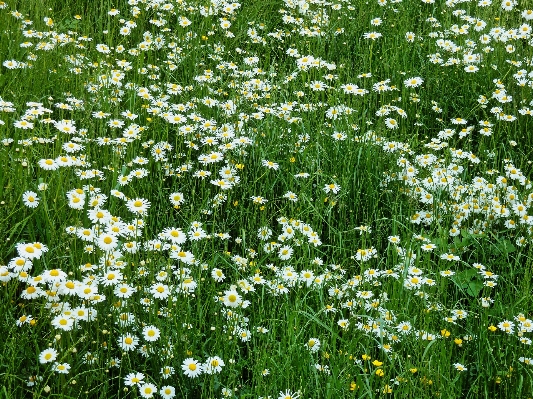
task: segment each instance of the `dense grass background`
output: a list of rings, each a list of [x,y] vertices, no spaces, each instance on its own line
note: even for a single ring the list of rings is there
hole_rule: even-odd
[[[500,3],[446,2],[277,1],[244,1],[236,6],[206,2],[95,1],[5,2],[0,10],[0,122],[0,231],[1,299],[0,394],[6,397],[151,397],[145,389],[152,383],[156,397],[172,397],[172,386],[176,397],[301,398],[377,397],[458,398],[529,398],[533,390],[531,336],[531,216],[527,217],[532,198],[530,112],[532,51],[528,9],[520,3],[507,12]],[[195,256],[190,264],[177,260],[169,249],[156,250],[153,239],[170,245],[163,232],[170,227],[191,231],[200,224],[208,237],[179,244],[180,249]],[[16,244],[38,242],[48,249],[24,274],[12,261],[23,254]],[[214,355],[224,360],[221,372],[189,378],[182,368],[190,357],[203,364]],[[104,251],[97,236],[115,231],[118,252]],[[130,198],[149,201],[147,216],[136,215],[127,208]],[[225,191],[210,182],[228,169],[236,185]],[[115,219],[99,223],[91,221],[91,209],[107,210]],[[44,159],[70,163],[51,172],[38,165]],[[127,333],[140,340],[131,352],[119,344]],[[93,228],[95,242],[84,242],[72,232]],[[22,195],[33,190],[40,199],[37,207],[26,206]],[[68,204],[74,189],[86,203],[80,211]],[[153,286],[163,282],[173,294],[159,300]],[[159,329],[160,338],[151,342],[142,332],[147,325]],[[136,292],[122,299],[114,288],[123,282]],[[123,185],[118,180],[142,168],[148,173]],[[236,307],[228,306],[228,291],[249,302]],[[54,362],[39,361],[47,347],[58,351]],[[62,330],[53,320],[61,315],[75,324]],[[363,96],[344,92],[347,83],[366,90]],[[38,298],[26,299],[29,286],[43,289]],[[185,201],[174,207],[168,198],[181,192]],[[201,156],[215,152],[218,162],[204,164]],[[313,66],[298,67],[304,56],[318,60]],[[130,384],[130,373],[143,373],[142,383]],[[257,234],[262,227],[273,231],[265,242]],[[404,82],[417,76],[424,82],[412,88]],[[127,36],[120,33],[129,20],[136,23]],[[184,122],[170,124],[166,116],[179,114]],[[88,322],[79,317],[78,310],[96,315]],[[279,250],[286,245],[294,252],[287,260]],[[71,295],[64,292],[68,280],[78,289]],[[67,375],[57,371],[57,363],[71,366]],[[93,287],[100,296],[84,296],[83,290]],[[109,125],[111,119],[125,122],[118,130]],[[128,234],[139,218],[137,238]],[[222,282],[212,277],[218,269],[226,276]],[[65,125],[77,128],[73,135],[60,129]],[[21,120],[35,125],[32,129],[19,128]],[[198,171],[212,172],[208,178],[194,177]],[[80,178],[82,171],[98,175],[90,179]],[[283,196],[290,191],[299,198],[294,202]],[[67,149],[77,144],[84,146],[70,154]],[[122,277],[110,284],[109,273]],[[129,121],[123,111],[139,115]],[[174,368],[167,379],[161,369]],[[141,248],[128,253],[127,243]],[[232,24],[226,29],[221,27],[224,18]]]

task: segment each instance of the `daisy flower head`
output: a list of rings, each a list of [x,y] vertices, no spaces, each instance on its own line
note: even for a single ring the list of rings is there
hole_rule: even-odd
[[[372,248],[364,249],[358,249],[355,256],[353,258],[358,261],[366,261],[376,256],[377,252],[375,248],[371,247]]]
[[[338,326],[342,328],[343,330],[347,330],[350,324],[349,320],[347,319],[341,319],[337,321]]]
[[[160,335],[160,330],[156,327],[152,325],[148,325],[143,328],[143,335],[146,341],[153,342],[158,340],[161,334]]]
[[[173,375],[175,370],[174,369],[173,367],[169,366],[163,366],[165,367],[161,368],[160,372],[163,379],[166,379]]]
[[[14,273],[11,273],[7,267],[5,266],[0,266],[0,282],[5,282],[10,281],[13,276],[14,278]],[[35,289],[37,288],[33,287],[34,290],[37,290]]]
[[[225,364],[223,360],[219,357],[217,356],[213,356],[215,357],[209,357],[206,361],[203,366],[204,370],[205,373],[210,374],[216,374],[221,372],[222,368]]]
[[[205,238],[209,238],[209,235],[200,227],[193,227],[189,232],[190,239],[194,241],[200,240]]]
[[[71,367],[68,363],[58,363],[56,362],[53,367],[54,371],[60,374],[68,374]]]
[[[223,160],[224,158],[224,154],[220,152],[212,152],[208,154],[203,154],[199,157],[199,161],[204,165],[219,162]]]
[[[404,85],[407,87],[418,87],[423,84],[423,79],[420,77],[413,77],[408,79],[407,78],[404,82]]]
[[[237,307],[241,305],[243,301],[242,300],[241,296],[239,294],[236,290],[226,290],[224,296],[222,300],[225,306],[230,307]]]
[[[175,388],[171,386],[164,386],[160,389],[159,393],[163,399],[171,399],[175,397]]]
[[[150,291],[154,297],[154,298],[159,299],[165,299],[169,296],[171,292],[169,287],[166,285],[161,283],[157,283],[153,285],[152,284]]]
[[[180,206],[185,200],[183,194],[180,192],[176,192],[171,194],[170,194],[169,198],[172,205],[175,206]]]
[[[108,272],[104,274],[104,275],[100,277],[100,283],[104,286],[112,286],[117,284],[120,283],[123,277],[122,273],[118,270],[114,269],[108,269]]]
[[[292,202],[296,202],[298,201],[298,197],[294,192],[290,191],[289,191],[282,196]]]
[[[225,179],[219,179],[217,180],[212,180],[210,181],[211,183],[212,184],[219,187],[223,190],[227,190],[233,187],[233,183]]]
[[[154,394],[158,393],[157,392],[157,388],[154,384],[150,383],[144,383],[146,384],[139,385],[139,390],[141,397],[146,398],[153,398]]]
[[[514,329],[514,323],[508,320],[505,320],[501,322],[496,326],[502,331],[508,333],[512,333]]]
[[[136,372],[132,372],[127,375],[124,379],[124,385],[128,386],[141,385],[145,377],[144,374]]]
[[[517,2],[512,0],[503,0],[501,4],[501,8],[506,11],[510,11],[513,10],[514,6],[517,5]]]
[[[168,227],[163,230],[160,238],[163,238],[169,241],[174,244],[182,244],[186,242],[187,238],[187,236],[183,230],[179,228],[172,227]]]
[[[16,69],[19,65],[19,63],[15,60],[5,60],[2,65],[7,68],[10,69]],[[15,127],[19,127],[26,128],[25,126],[27,126],[24,124],[20,125],[20,122],[23,122],[30,123],[25,121],[20,121],[15,124]]]
[[[177,259],[177,260],[186,264],[191,264],[195,263],[195,259],[193,254],[189,251],[185,251],[179,247],[175,250],[171,250],[169,257],[172,259]]]
[[[42,169],[51,171],[55,170],[59,168],[59,166],[55,161],[54,159],[41,159],[38,163],[38,164]]]
[[[335,194],[336,194],[340,191],[341,187],[338,185],[334,183],[330,183],[332,184],[326,184],[323,189],[325,193],[329,193],[332,192]]]
[[[112,220],[112,216],[110,212],[106,210],[98,208],[93,208],[95,209],[89,209],[87,213],[89,218],[91,222],[95,224],[100,223],[98,224],[104,225],[108,223]]]
[[[250,199],[256,204],[264,204],[269,201],[265,198],[261,196],[252,196]]]
[[[348,136],[343,132],[339,132],[335,131],[331,136],[334,140],[339,141],[345,141]]]
[[[533,19],[533,10],[529,9],[522,11],[521,15],[525,20],[529,20]]]
[[[293,248],[292,248],[289,246],[286,245],[279,248],[278,255],[281,260],[287,260],[291,258],[293,253]]]
[[[134,350],[137,346],[139,342],[139,340],[135,335],[129,334],[123,334],[118,340],[118,344],[122,350],[127,351],[125,352]]]
[[[396,245],[400,243],[400,237],[398,236],[389,236],[388,239],[389,242]]]
[[[50,363],[55,361],[58,355],[58,353],[56,350],[52,348],[48,348],[41,352],[39,356],[39,361],[41,364]]]
[[[182,366],[181,366],[184,373],[187,377],[194,378],[198,377],[203,371],[203,367],[201,363],[200,363],[196,360],[192,358],[188,358],[183,361]]]
[[[150,207],[150,203],[148,200],[140,198],[136,198],[138,199],[134,199],[127,201],[126,205],[128,209],[131,212],[141,216],[146,216]]]
[[[28,271],[32,269],[33,263],[28,259],[21,257],[16,257],[12,259],[11,259],[7,267],[13,271],[13,272],[18,273],[22,271]]]
[[[385,124],[387,128],[392,129],[397,129],[398,127],[398,122],[393,118],[386,118],[385,120]]]
[[[278,170],[279,168],[279,164],[271,161],[266,160],[262,160],[262,164],[263,166],[268,168],[269,169]]]
[[[440,260],[441,259],[449,261],[458,261],[460,260],[459,256],[451,254],[452,253],[445,253],[440,256]]]
[[[85,204],[85,197],[83,196],[77,195],[71,194],[73,195],[67,195],[68,201],[69,201],[68,205],[70,208],[80,210],[84,208]]]
[[[262,226],[264,227],[259,228],[258,233],[258,238],[264,241],[268,240],[272,235],[272,230],[266,226]]]
[[[310,338],[306,344],[306,348],[313,353],[316,353],[319,349],[321,344],[319,339],[317,338]]]
[[[213,279],[217,282],[222,282],[225,278],[225,276],[222,270],[217,268],[216,268],[212,270],[211,275]]]
[[[110,252],[114,251],[118,244],[118,236],[115,234],[107,233],[103,233],[98,237],[97,244],[100,249],[106,252]]]
[[[31,260],[34,259],[38,259],[42,256],[43,251],[32,244],[30,243],[19,243],[16,247],[18,253],[20,257]]]
[[[366,33],[362,36],[366,39],[370,39],[375,40],[381,37],[382,35],[381,33],[377,32],[370,32]]]
[[[429,252],[436,248],[436,245],[432,243],[426,243],[421,246],[421,249],[426,252]]]
[[[74,319],[72,317],[61,314],[55,317],[54,318],[51,323],[54,328],[60,329],[64,331],[70,331],[73,327],[74,323]]]
[[[30,208],[36,208],[38,205],[40,200],[36,193],[32,191],[27,191],[23,194],[22,198],[24,205]]]
[[[187,18],[181,15],[179,25],[182,27],[186,27],[192,24],[192,22]]]
[[[451,119],[451,123],[455,125],[465,125],[469,122],[466,119],[459,117],[455,118],[453,118]]]
[[[293,392],[291,392],[288,388],[285,392],[281,391],[280,392],[278,398],[279,399],[298,399],[299,397],[299,393]]]
[[[465,366],[459,363],[455,363],[452,365],[456,368],[455,369],[461,372],[469,370],[465,367]]]

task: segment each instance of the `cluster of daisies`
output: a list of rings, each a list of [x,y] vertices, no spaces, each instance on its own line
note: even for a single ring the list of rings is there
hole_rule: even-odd
[[[444,26],[433,16],[425,21],[433,30],[428,36],[437,52],[428,54],[429,61],[437,67],[459,68],[470,76],[482,68],[498,68],[491,61],[501,49],[513,59],[507,60],[511,73],[489,83],[491,95],[480,94],[477,102],[484,116],[442,120],[442,107],[434,100],[430,111],[448,126],[423,144],[423,152],[388,137],[418,118],[388,99],[406,94],[413,105],[420,102],[426,79],[413,74],[394,79],[373,76],[372,71],[346,74],[344,66],[310,53],[305,45],[287,47],[288,37],[314,41],[330,34],[342,36],[356,18],[356,8],[347,0],[335,2],[285,0],[280,15],[282,26],[268,33],[264,24],[250,21],[239,48],[228,45],[237,36],[231,29],[242,6],[238,2],[212,1],[210,6],[168,2],[128,0],[128,10],[108,10],[121,44],[97,43],[81,33],[54,31],[54,19],[47,17],[40,32],[28,17],[0,2],[18,24],[25,41],[18,44],[27,51],[27,60],[1,59],[4,69],[30,71],[50,50],[73,49],[62,61],[62,73],[84,80],[83,86],[59,99],[19,104],[0,98],[0,130],[15,129],[18,138],[2,137],[2,146],[19,151],[15,162],[35,168],[44,181],[56,175],[66,183],[59,201],[70,212],[67,220],[59,221],[71,242],[80,243],[85,262],[72,271],[69,265],[45,268],[46,243],[16,243],[16,255],[0,268],[0,282],[20,282],[20,300],[44,304],[42,315],[23,314],[15,320],[18,327],[34,326],[41,317],[57,335],[88,331],[108,313],[114,326],[104,330],[106,352],[78,354],[84,365],[103,360],[108,368],[121,369],[123,356],[158,359],[161,370],[130,371],[121,379],[125,387],[134,387],[143,398],[175,398],[177,389],[165,381],[175,374],[174,343],[163,321],[174,316],[183,332],[197,328],[176,308],[181,301],[208,301],[222,319],[222,331],[243,346],[251,345],[253,335],[273,336],[265,325],[250,322],[261,294],[274,303],[300,293],[320,296],[327,303],[315,313],[333,322],[340,333],[356,331],[373,343],[384,360],[404,351],[415,341],[429,342],[453,338],[457,349],[477,340],[470,334],[452,337],[449,328],[462,329],[472,313],[449,302],[437,288],[468,274],[481,312],[495,304],[493,292],[501,282],[492,265],[462,262],[462,256],[443,247],[441,237],[431,237],[422,232],[445,224],[451,239],[462,234],[481,235],[500,229],[512,233],[519,248],[531,243],[533,217],[528,214],[533,198],[530,179],[508,158],[500,170],[480,170],[482,163],[476,153],[459,148],[468,140],[489,138],[498,127],[533,116],[533,99],[524,98],[516,108],[516,91],[533,87],[532,60],[518,54],[522,43],[531,44],[531,10],[520,10],[520,22],[507,28],[468,14],[455,0],[445,2],[457,24]],[[389,265],[374,245],[353,250],[353,256],[340,264],[324,262],[326,250],[318,231],[297,216],[262,218],[258,228],[242,233],[212,230],[243,198],[259,215],[272,203],[281,204],[294,215],[304,196],[297,190],[310,181],[335,204],[348,190],[337,178],[311,170],[287,173],[317,138],[297,128],[311,114],[327,121],[320,134],[335,145],[365,144],[375,146],[397,166],[383,177],[382,189],[398,188],[419,209],[409,218],[413,229],[419,229],[404,246],[400,236],[389,236],[387,245],[397,263]],[[522,312],[484,327],[516,342],[520,363],[532,365],[530,350],[533,322]],[[230,354],[200,357],[186,351],[175,368],[190,381],[224,373],[236,362]],[[56,340],[38,354],[39,366],[58,374],[71,374],[79,356]],[[436,314],[438,322],[419,327],[389,298],[386,287],[399,288],[427,313]],[[22,194],[21,203],[35,213],[50,203],[48,183],[38,182]],[[289,73],[279,73],[260,57],[264,45],[280,45],[291,67]],[[173,72],[196,50],[206,56],[187,82],[176,82]],[[314,358],[311,368],[330,376],[330,365],[315,360],[326,338],[314,336],[300,343]],[[377,127],[359,136],[358,107],[370,98],[381,99],[365,124]],[[292,188],[278,195],[257,184],[264,175],[275,181],[287,180]],[[382,17],[371,19],[372,31],[361,36],[372,47],[382,39]],[[177,181],[180,187],[155,197],[138,188]],[[273,133],[261,129],[263,121],[278,123],[280,147],[263,146]],[[216,18],[211,30],[200,36],[194,24],[200,18]],[[210,298],[196,297],[199,286],[213,283],[217,294]],[[400,33],[408,46],[426,39],[410,31]],[[375,359],[373,373],[380,378],[388,375],[382,361]],[[400,1],[377,0],[380,8],[393,11]],[[157,217],[165,226],[152,234],[148,225]],[[280,391],[281,399],[299,398],[301,392]],[[502,2],[504,13],[518,9],[514,1]],[[371,242],[371,226],[355,228]],[[165,223],[166,211],[178,215],[179,222]],[[452,363],[454,370],[467,373],[468,365]],[[37,156],[43,148],[53,148],[55,155]],[[235,391],[224,386],[221,396],[230,398]],[[480,0],[477,11],[491,5],[490,0]],[[213,261],[208,252],[215,252],[223,262]],[[331,96],[327,103],[319,100],[325,91]],[[380,392],[391,393],[393,388],[386,383]],[[435,260],[438,270],[427,265],[427,259]],[[158,63],[141,63],[143,56]],[[265,368],[260,375],[267,378],[271,371]],[[42,376],[32,376],[30,386]],[[141,14],[150,17],[141,25]],[[289,163],[280,160],[290,154]]]

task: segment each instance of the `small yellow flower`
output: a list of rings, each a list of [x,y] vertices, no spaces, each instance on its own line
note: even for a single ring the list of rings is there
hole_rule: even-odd
[[[445,329],[444,329],[442,330],[441,331],[441,335],[446,338],[450,336],[451,333],[449,333],[451,332]]]
[[[373,361],[372,364],[377,367],[381,366],[383,363],[376,359],[376,360]]]
[[[384,373],[383,369],[377,369],[375,372],[376,375],[380,377],[383,377],[385,373]]]
[[[417,371],[417,368],[410,368],[409,371],[413,374],[417,373],[418,369]]]
[[[385,394],[388,394],[393,392],[392,388],[387,384],[388,385],[385,385],[382,392]]]
[[[493,325],[491,325],[487,328],[492,332],[495,332],[497,329],[497,327]]]
[[[363,354],[362,357],[363,360],[370,360],[371,358],[369,355],[365,354]]]
[[[350,384],[350,391],[356,391],[354,390],[358,389],[358,387],[356,383],[354,382],[356,381],[352,381]]]

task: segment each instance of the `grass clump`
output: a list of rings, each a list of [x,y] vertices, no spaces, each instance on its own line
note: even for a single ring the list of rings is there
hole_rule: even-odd
[[[131,0],[116,2],[0,2],[0,165],[0,282],[2,393],[3,397],[262,398],[416,397],[421,398],[519,398],[532,392],[531,240],[533,223],[530,148],[532,11],[514,2],[340,1],[203,2]]]

